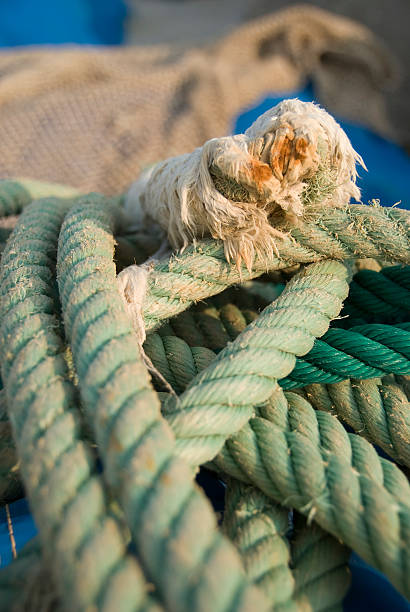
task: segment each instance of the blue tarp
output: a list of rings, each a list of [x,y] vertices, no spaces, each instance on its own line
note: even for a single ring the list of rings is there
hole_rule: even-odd
[[[23,45],[56,44],[66,44],[73,43],[91,45],[115,45],[123,42],[124,22],[127,12],[124,0],[49,0],[0,0],[0,47],[11,47]]]

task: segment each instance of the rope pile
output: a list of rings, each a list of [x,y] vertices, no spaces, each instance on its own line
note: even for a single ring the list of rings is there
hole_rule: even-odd
[[[110,199],[96,193],[80,196],[37,185],[43,198],[33,200],[31,185],[3,180],[0,184],[1,215],[20,215],[14,230],[4,231],[0,278],[0,360],[3,385],[0,408],[0,493],[4,504],[26,492],[40,534],[0,576],[0,610],[29,609],[29,599],[40,609],[156,611],[340,610],[350,583],[348,561],[351,550],[385,574],[402,595],[410,596],[410,492],[406,469],[410,467],[410,416],[408,395],[410,368],[410,214],[404,210],[352,204],[302,218],[276,244],[278,250],[246,267],[226,262],[223,242],[207,238],[148,266],[140,308],[147,338],[141,349],[116,278],[126,264],[140,263],[157,251],[158,238],[123,232],[122,198]],[[226,502],[222,523],[194,476],[202,465],[226,484]],[[363,269],[352,276],[352,260],[369,257],[389,263],[378,272]],[[379,455],[373,445],[383,450],[388,459]]]

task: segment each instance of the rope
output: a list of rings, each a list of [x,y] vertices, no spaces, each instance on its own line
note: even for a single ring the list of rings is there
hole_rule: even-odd
[[[393,326],[374,324],[353,327],[348,330],[332,328],[321,339],[316,341],[314,346],[306,357],[297,361],[296,366],[287,380],[280,381],[284,389],[291,389],[314,383],[335,383],[350,378],[360,379],[377,377],[391,373],[399,375],[410,375],[410,323]]]
[[[377,445],[396,461],[410,467],[410,427],[407,395],[396,385],[383,384],[378,380],[361,381],[348,379],[340,383],[325,385],[307,384],[304,389],[304,396],[311,402],[315,409],[324,410],[337,416],[369,441]],[[155,367],[178,394],[182,393],[195,376],[211,363],[216,356],[212,351],[203,347],[189,347],[186,342],[175,336],[162,337],[153,332],[148,338],[143,348]],[[292,377],[300,362],[298,357],[293,373],[279,382],[283,389],[288,387],[287,382],[293,383]],[[159,379],[159,388],[163,387]],[[318,340],[316,340],[312,353]]]
[[[366,322],[381,323],[392,323],[408,319],[410,312],[410,267],[392,266],[377,272],[370,270],[362,270],[355,274],[349,288],[349,296],[342,311],[342,316],[347,316],[348,320],[344,321],[349,327],[353,324],[361,324]]]
[[[252,416],[253,406],[266,401],[277,384],[277,379],[285,376],[293,369],[297,354],[304,354],[312,348],[315,336],[322,335],[328,327],[331,319],[339,313],[343,298],[347,295],[346,270],[342,264],[331,261],[311,265],[296,275],[288,284],[281,296],[261,313],[258,319],[249,325],[245,331],[221,351],[218,356],[206,369],[193,379],[178,401],[169,401],[165,407],[165,415],[177,438],[176,447],[179,454],[192,465],[198,465],[215,457],[226,439],[241,428]],[[243,391],[252,387],[252,399]]]
[[[200,490],[192,484],[192,471],[174,455],[174,439],[171,431],[161,416],[159,402],[149,383],[149,378],[118,288],[113,260],[114,244],[113,231],[117,217],[115,206],[95,194],[84,199],[67,214],[60,233],[57,266],[57,273],[67,338],[70,342],[83,405],[96,439],[106,478],[124,513],[140,558],[167,608],[174,611],[193,610],[237,611],[256,609],[264,610],[268,606],[262,594],[248,584],[235,549],[217,530],[215,516]]]
[[[81,425],[77,408],[77,394],[70,380],[65,358],[62,333],[57,316],[59,308],[55,278],[55,256],[58,233],[68,204],[54,198],[29,205],[21,216],[3,254],[1,272],[1,306],[0,351],[2,377],[5,384],[10,419],[21,465],[21,472],[49,564],[53,570],[63,600],[68,609],[82,610],[107,606],[115,600],[126,610],[129,601],[133,601],[133,609],[160,609],[149,603],[143,577],[133,557],[129,556],[122,526],[109,510],[101,478],[98,474],[90,448],[81,435]]]
[[[227,486],[223,527],[239,549],[248,575],[266,593],[273,605],[273,609],[278,611],[307,610],[319,610],[339,609],[350,585],[350,575],[347,564],[351,551],[316,525],[308,525],[300,515],[294,516],[295,525],[290,541],[286,537],[290,530],[289,514],[287,510],[273,502],[259,490],[229,478]]]
[[[197,300],[214,295],[229,285],[295,264],[316,262],[296,274],[278,299],[255,320],[250,308],[238,320],[228,304],[207,307],[202,319],[208,323],[197,333],[218,338],[223,318],[224,337],[215,360],[211,351],[191,350],[171,364],[168,355],[182,344],[154,334],[146,341],[163,347],[162,364],[182,395],[165,400],[163,420],[117,286],[113,234],[118,213],[117,204],[94,194],[77,203],[62,222],[70,203],[53,199],[26,207],[7,245],[2,261],[1,364],[8,404],[23,475],[49,564],[53,568],[60,594],[71,609],[120,607],[125,610],[160,608],[148,594],[143,572],[155,585],[155,596],[168,610],[263,610],[273,603],[245,580],[238,553],[216,529],[215,517],[202,494],[192,483],[192,472],[179,457],[194,466],[214,458],[218,469],[256,487],[284,506],[297,508],[387,574],[396,586],[407,594],[408,556],[409,486],[403,474],[390,462],[379,459],[368,443],[356,435],[347,435],[337,419],[323,411],[316,412],[301,396],[279,391],[276,381],[290,374],[298,355],[305,355],[339,312],[347,292],[345,267],[329,258],[344,259],[359,255],[409,263],[409,218],[404,211],[350,206],[336,211],[324,211],[303,221],[278,243],[279,255],[256,263],[253,272],[235,269],[223,261],[221,243],[206,241],[154,266],[147,275],[147,289],[141,308],[148,331]],[[386,364],[397,375],[403,376],[408,346],[395,335],[391,343],[381,325],[360,335],[396,354]],[[73,376],[80,392],[82,407],[103,467],[105,485],[96,470],[90,441],[85,438]],[[321,590],[301,571],[295,582],[300,607]],[[337,600],[345,583],[329,552],[328,566],[340,579],[340,590],[333,588]],[[143,571],[128,550],[127,524]],[[122,508],[112,515],[107,502],[106,491]],[[72,351],[75,370],[66,363],[65,341]],[[226,346],[244,322],[251,325]],[[57,237],[60,231],[57,264],[58,287],[55,278]],[[275,400],[265,403],[275,390]]]
[[[408,596],[410,592],[409,576],[410,534],[408,527],[410,516],[410,489],[406,477],[391,463],[378,457],[372,446],[359,436],[347,433],[337,419],[325,412],[315,411],[309,403],[298,395],[277,389],[268,404],[260,410],[261,417],[255,417],[237,434],[230,438],[214,462],[217,469],[244,482],[253,484],[274,500],[288,507],[292,507],[316,521],[322,528],[340,539],[369,563],[385,573],[398,590]]]
[[[309,385],[304,388],[304,395],[315,409],[325,411],[335,415],[369,441],[377,445],[396,461],[410,467],[410,420],[409,401],[404,392],[396,384],[382,384],[379,379],[362,381],[356,380],[347,380],[339,383],[328,385]]]
[[[11,426],[7,413],[7,407],[4,389],[0,391],[0,505],[10,503],[23,495],[22,487],[20,482],[19,467],[19,462],[14,442],[12,435]]]
[[[295,590],[294,597],[300,609],[308,609],[316,612],[333,610],[342,612],[343,608],[342,602],[348,591],[351,580],[350,571],[348,567],[348,562],[350,555],[350,550],[315,524],[308,525],[304,518],[294,513],[295,528],[291,544],[293,575],[295,579]]]
[[[392,374],[405,376],[410,374],[410,323],[401,323],[394,326],[374,324],[353,327],[347,330],[335,328],[329,329],[321,339],[316,339],[313,348],[303,357],[298,357],[293,371],[285,378],[280,380],[281,387],[291,389],[314,383],[336,383],[351,377],[357,379],[372,378]],[[256,311],[239,309],[235,304],[224,304],[220,309],[210,304],[205,306],[201,305],[190,312],[183,313],[171,321],[165,329],[158,332],[163,336],[173,332],[199,351],[199,345],[219,352],[228,342],[235,339],[258,314]],[[148,344],[148,352],[151,360],[156,361],[155,351]],[[162,365],[157,367],[162,373]],[[167,374],[163,372],[166,379]]]
[[[20,214],[24,208],[34,200],[47,197],[71,198],[80,194],[76,189],[68,186],[26,179],[18,179],[14,180],[4,179],[0,181],[0,217],[5,217]]]
[[[147,333],[159,326],[161,322],[187,309],[192,303],[221,292],[227,287],[259,276],[264,272],[288,267],[297,263],[308,263],[330,258],[343,260],[354,257],[372,257],[410,264],[410,222],[408,213],[395,208],[389,209],[351,205],[343,209],[335,209],[330,213],[324,212],[309,221],[300,221],[298,227],[293,228],[289,235],[277,242],[279,256],[274,255],[268,260],[255,260],[251,273],[243,267],[239,270],[226,262],[221,242],[203,241],[188,248],[183,252],[155,265],[148,278],[148,286],[143,308],[143,316]]]
[[[286,535],[289,530],[289,518],[286,510],[273,503],[262,492],[229,478],[226,491],[223,529],[232,540],[239,551],[248,577],[265,592],[271,603],[274,610],[298,610],[294,600],[295,581],[290,568],[290,551]]]

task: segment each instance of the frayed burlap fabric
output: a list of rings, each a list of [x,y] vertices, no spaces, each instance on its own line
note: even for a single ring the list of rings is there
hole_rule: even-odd
[[[268,92],[287,93],[301,86],[310,78],[315,82],[320,102],[332,112],[368,124],[381,134],[392,135],[386,116],[382,91],[395,80],[395,63],[381,44],[367,29],[351,21],[312,7],[303,6],[292,8],[244,25],[217,43],[199,49],[181,50],[168,46],[115,48],[51,48],[4,51],[0,54],[0,173],[2,177],[20,176],[69,184],[84,191],[97,190],[109,194],[124,190],[144,166],[173,155],[190,151],[208,139],[229,133],[233,116]]]

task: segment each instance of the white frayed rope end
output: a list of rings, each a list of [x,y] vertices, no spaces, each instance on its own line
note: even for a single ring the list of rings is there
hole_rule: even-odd
[[[151,265],[144,264],[139,266],[135,265],[129,266],[120,272],[117,277],[117,281],[120,294],[123,300],[125,308],[132,322],[137,338],[138,343],[141,347],[146,338],[145,327],[142,312],[143,302],[146,294],[148,282],[148,277]]]

